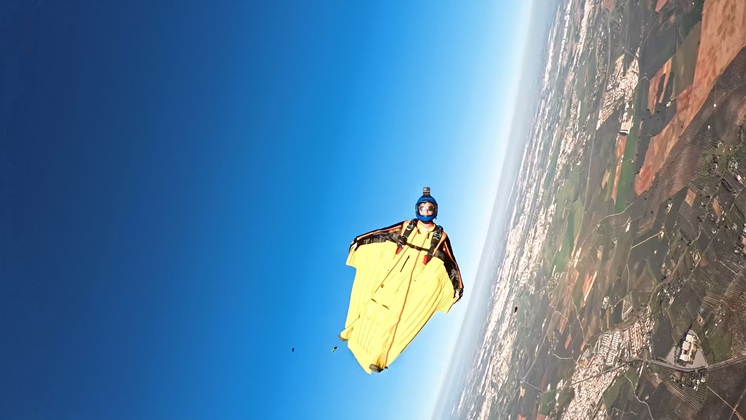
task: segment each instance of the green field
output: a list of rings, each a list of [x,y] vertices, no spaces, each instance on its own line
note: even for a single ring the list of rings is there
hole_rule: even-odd
[[[575,237],[583,217],[584,208],[580,200],[576,200],[570,204],[577,193],[577,187],[580,181],[580,166],[573,166],[566,181],[554,197],[557,204],[557,215],[567,210],[567,217],[565,222],[562,217],[555,216],[550,229],[550,234],[545,246],[545,262],[548,266],[548,276],[555,272],[562,272],[566,270],[566,265],[575,243]],[[559,234],[562,223],[565,223],[564,232],[560,237]]]
[[[556,170],[558,160],[561,148],[559,144],[557,144],[552,151],[552,155],[551,156],[549,165],[544,182],[543,187],[545,190],[549,188],[554,178]]]
[[[608,407],[612,407],[613,405],[624,393],[629,386],[629,382],[624,378],[624,375],[618,375],[614,380],[609,388],[606,389],[603,394],[603,400],[607,408]]]
[[[568,179],[564,184],[559,190],[555,196],[555,200],[558,207],[558,211],[572,201],[575,194],[577,190],[577,185],[579,184],[580,168],[574,165],[568,177]]]
[[[632,121],[632,127],[627,138],[620,177],[618,185],[617,198],[615,209],[618,212],[626,208],[630,201],[635,175],[635,152],[637,148],[639,137],[638,127],[645,109],[645,102],[647,98],[648,82],[643,80],[638,83],[635,94],[634,115]]]
[[[584,206],[581,200],[577,199],[572,205],[570,212],[570,216],[573,220],[575,238],[581,232],[582,224],[584,218],[585,210]],[[573,243],[573,248],[576,242],[574,238]]]
[[[575,89],[576,94],[580,102],[580,109],[578,115],[578,121],[585,121],[589,113],[594,108],[591,108],[592,104],[590,100],[588,88],[594,86],[597,70],[597,56],[594,43],[592,43],[593,46],[583,50],[583,52],[579,60],[580,63],[586,63],[577,73],[585,75],[576,80]]]
[[[616,167],[615,158],[613,163],[609,163],[609,176],[606,184],[604,189],[605,195],[604,202],[607,202],[612,199],[613,185]]]
[[[701,345],[708,363],[716,363],[726,360],[730,357],[732,341],[732,337],[721,325],[717,328],[711,328],[709,335],[700,337]]]
[[[702,16],[705,0],[695,0],[691,2],[695,6],[682,16],[680,29],[681,33],[679,36],[686,36],[692,29],[696,25],[701,22]]]
[[[540,398],[539,403],[539,413],[545,415],[549,415],[554,408],[556,391],[549,391],[543,393]]]
[[[569,405],[575,395],[573,387],[567,387],[562,389],[557,400],[556,406],[557,410],[557,414],[556,418],[562,418],[562,414]]]
[[[693,82],[698,54],[701,28],[701,25],[696,25],[687,36],[683,43],[679,47],[677,51],[672,58],[672,72],[674,76],[673,81],[673,97],[678,96],[678,94]]]
[[[603,394],[603,400],[607,408],[607,410],[614,406],[614,403],[620,399],[625,400],[631,398],[637,386],[638,376],[635,368],[630,366],[622,375],[618,375],[614,380],[612,384]]]
[[[624,377],[626,377],[628,381],[629,384],[631,382],[632,389],[637,389],[637,385],[639,377],[637,373],[637,369],[631,368],[624,373]]]
[[[583,297],[582,288],[583,283],[582,278],[578,278],[578,279],[575,283],[573,290],[573,301],[577,309],[578,314],[582,313],[581,312],[581,306]]]
[[[567,262],[574,245],[574,220],[571,213],[568,218],[564,236],[563,237],[561,248],[556,252],[553,263],[556,271],[566,271],[567,267]]]
[[[615,20],[621,19],[620,18],[623,13],[627,3],[627,0],[617,0],[613,8],[612,17]]]

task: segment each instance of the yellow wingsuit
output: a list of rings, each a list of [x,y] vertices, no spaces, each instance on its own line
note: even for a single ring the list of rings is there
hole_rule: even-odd
[[[340,339],[347,341],[348,346],[366,373],[379,372],[393,362],[414,338],[437,310],[447,313],[455,302],[459,300],[463,291],[462,279],[447,235],[439,228],[426,230],[417,226],[417,220],[413,219],[358,236],[351,244],[347,264],[356,268],[356,274],[352,288],[350,303],[344,330],[340,334]],[[399,246],[400,237],[406,237],[406,245]],[[441,238],[433,242],[433,236],[441,232]],[[404,236],[408,225],[415,227]],[[427,256],[433,246],[432,259]]]

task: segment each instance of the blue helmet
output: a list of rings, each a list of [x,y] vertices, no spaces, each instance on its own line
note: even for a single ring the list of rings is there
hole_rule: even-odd
[[[416,218],[424,222],[430,222],[436,218],[438,213],[438,206],[437,202],[430,194],[430,187],[423,187],[423,194],[417,201],[415,205],[415,212]],[[418,208],[420,204],[425,202],[433,204],[435,208],[433,214],[430,216],[424,216],[420,214]]]

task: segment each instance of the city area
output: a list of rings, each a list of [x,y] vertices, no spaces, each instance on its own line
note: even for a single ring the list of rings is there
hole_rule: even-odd
[[[477,345],[458,397],[449,408],[449,417],[468,419],[744,419],[746,411],[746,183],[746,2],[731,0],[569,0],[550,3],[555,17],[546,39],[540,92],[516,187],[516,201],[506,238],[506,251],[495,276]]]

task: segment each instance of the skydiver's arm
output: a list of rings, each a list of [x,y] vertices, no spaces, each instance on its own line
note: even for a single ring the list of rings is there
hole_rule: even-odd
[[[444,266],[450,277],[454,290],[454,296],[457,300],[456,301],[460,300],[463,295],[463,291],[464,287],[460,271],[453,252],[449,237],[446,234],[446,237],[442,247],[443,257]]]
[[[384,228],[374,230],[356,237],[350,245],[349,251],[351,252],[359,246],[368,244],[388,241],[397,242],[399,236],[403,226],[406,222],[400,222]]]

